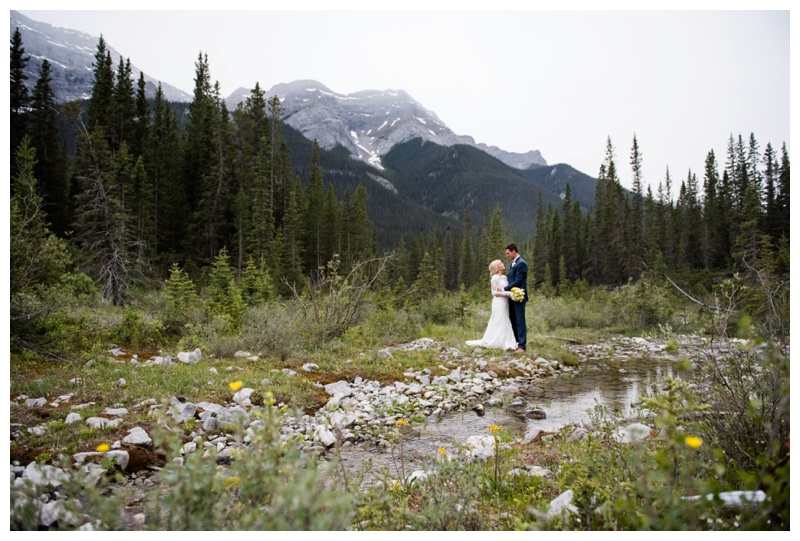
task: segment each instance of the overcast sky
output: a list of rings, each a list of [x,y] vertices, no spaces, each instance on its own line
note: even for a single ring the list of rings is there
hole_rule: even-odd
[[[729,135],[755,136],[762,152],[768,141],[778,150],[784,142],[789,146],[789,3],[765,4],[785,11],[485,11],[452,11],[320,11],[307,1],[280,4],[310,8],[303,11],[87,11],[94,4],[70,2],[84,11],[46,11],[25,9],[48,4],[28,1],[17,7],[11,6],[33,19],[99,36],[149,75],[191,93],[193,87],[194,63],[200,50],[208,54],[212,80],[218,80],[226,97],[239,87],[251,88],[257,80],[263,88],[299,79],[315,79],[339,94],[369,89],[403,89],[457,133],[516,153],[538,149],[549,164],[566,163],[595,177],[605,156],[606,138],[611,137],[622,184],[630,187],[630,147],[635,133],[642,156],[645,179],[655,189],[668,168],[677,187],[691,169],[702,180],[705,156],[713,148],[722,167]],[[339,7],[375,6],[364,2],[332,2]],[[432,2],[404,2],[403,6],[428,5]],[[153,7],[153,2],[138,2],[137,7]],[[233,8],[241,2],[219,4]],[[703,8],[703,1],[688,4]],[[175,3],[157,2],[163,8]],[[130,9],[131,3],[115,4]]]

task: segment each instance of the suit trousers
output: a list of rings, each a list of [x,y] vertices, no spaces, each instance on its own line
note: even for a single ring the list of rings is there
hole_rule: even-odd
[[[518,348],[526,349],[526,328],[525,311],[526,301],[518,302],[511,301],[509,308],[509,315],[513,331],[518,344]]]

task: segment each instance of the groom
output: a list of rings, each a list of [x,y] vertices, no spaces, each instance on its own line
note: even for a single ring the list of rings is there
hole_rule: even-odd
[[[513,300],[509,302],[509,315],[513,331],[518,344],[515,353],[524,353],[526,350],[526,332],[525,307],[528,300],[527,281],[527,273],[528,269],[526,263],[519,255],[517,243],[511,242],[505,247],[505,252],[510,262],[510,269],[507,276],[508,284],[504,289],[509,292],[513,287],[518,287],[525,290],[524,299],[520,302],[514,302]]]

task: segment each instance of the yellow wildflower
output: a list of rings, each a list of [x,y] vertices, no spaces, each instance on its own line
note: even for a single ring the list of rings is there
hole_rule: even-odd
[[[241,381],[234,381],[229,383],[229,387],[235,392],[242,388],[243,382]]]
[[[445,448],[441,447],[438,450],[439,453],[441,454],[445,454],[446,452]]]
[[[696,449],[694,448],[699,448],[703,443],[703,439],[693,436],[687,436],[685,439],[685,443],[691,448]]]
[[[399,419],[395,421],[395,425],[401,426],[402,425],[408,425],[408,421],[404,419]]]
[[[493,433],[496,431],[502,430],[502,426],[496,425],[492,425],[488,427],[488,430]]]
[[[241,479],[238,477],[226,477],[223,482],[224,489],[230,489],[235,488],[241,485]]]
[[[108,444],[104,443],[99,445],[98,445],[96,449],[99,452],[106,452],[110,450],[110,446]]]

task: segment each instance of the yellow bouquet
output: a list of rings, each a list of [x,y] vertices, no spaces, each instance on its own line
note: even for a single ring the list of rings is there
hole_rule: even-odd
[[[515,302],[522,302],[525,296],[525,290],[521,288],[517,287],[513,287],[510,291],[510,299]]]

